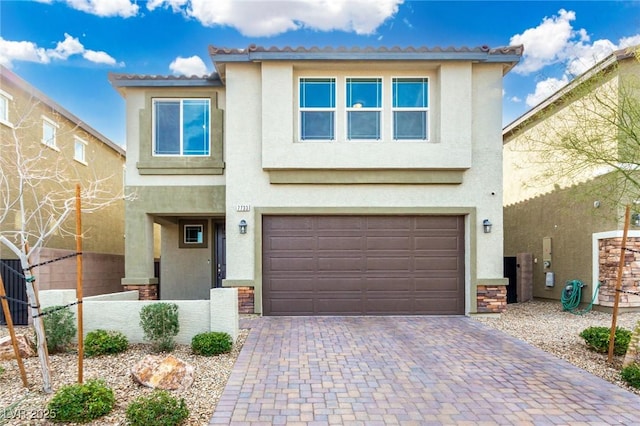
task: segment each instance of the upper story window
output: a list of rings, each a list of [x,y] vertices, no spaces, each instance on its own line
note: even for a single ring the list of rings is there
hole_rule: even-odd
[[[335,100],[336,90],[336,85],[335,78],[301,78],[299,91],[300,121],[300,140],[335,140],[335,110],[336,104]]]
[[[381,139],[382,86],[382,78],[346,78],[346,84],[347,139],[348,140],[377,140]]]
[[[393,120],[393,140],[428,140],[428,78],[392,78]]]
[[[53,121],[43,116],[42,137],[42,143],[52,148],[57,148],[56,141],[56,136],[58,125]]]
[[[9,119],[9,104],[14,98],[9,94],[0,89],[0,122],[6,125],[11,126]]]
[[[210,99],[153,99],[153,154],[159,156],[210,156]]]
[[[86,155],[85,157],[87,142],[77,137],[74,140],[74,159],[79,162],[86,164]]]

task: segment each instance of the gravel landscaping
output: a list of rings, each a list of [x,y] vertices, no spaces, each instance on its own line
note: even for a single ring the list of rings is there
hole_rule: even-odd
[[[589,326],[611,326],[611,314],[593,311],[581,316],[562,311],[560,301],[534,301],[525,303],[508,305],[507,311],[499,318],[473,317],[477,321],[527,342],[630,391],[640,395],[640,390],[629,387],[619,379],[619,370],[622,358],[617,356],[613,366],[607,365],[607,354],[598,354],[587,349],[582,338],[577,335]],[[196,371],[194,384],[187,391],[172,394],[185,400],[190,413],[187,425],[206,425],[224,388],[238,354],[248,334],[248,330],[243,329],[231,353],[213,357],[203,357],[192,354],[190,346],[178,345],[173,355],[193,365]],[[87,358],[84,362],[84,379],[101,378],[114,390],[117,405],[112,413],[91,424],[96,425],[124,425],[126,406],[138,396],[150,393],[150,389],[142,387],[132,381],[129,372],[132,365],[151,352],[149,345],[132,345],[125,354]],[[38,418],[31,420],[24,417],[46,414],[46,404],[53,395],[43,394],[38,357],[24,360],[30,389],[23,389],[16,361],[0,361],[0,366],[6,370],[0,376],[0,424],[4,424],[2,416],[11,404],[16,404],[18,416],[8,421],[6,425],[53,424]],[[54,390],[66,384],[76,383],[77,377],[77,353],[50,355],[52,378]],[[618,325],[631,330],[640,319],[640,313],[625,313],[618,316]],[[8,329],[4,326],[0,326],[0,336],[8,335]],[[25,332],[24,326],[18,332]]]

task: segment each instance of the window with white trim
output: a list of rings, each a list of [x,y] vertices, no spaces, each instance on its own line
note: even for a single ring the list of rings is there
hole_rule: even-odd
[[[210,156],[210,99],[190,98],[188,99],[153,99],[153,155],[158,156]]]
[[[75,136],[74,141],[74,159],[79,162],[86,164],[86,150],[87,142]]]
[[[43,116],[42,135],[42,143],[52,148],[57,148],[56,141],[56,136],[58,125],[53,121]]]
[[[392,100],[393,122],[393,140],[428,140],[428,78],[392,78]]]
[[[300,135],[300,140],[335,140],[335,134],[336,82],[335,78],[300,78],[299,85]]]
[[[14,99],[11,95],[4,91],[0,89],[0,123],[7,125],[11,127],[12,125],[9,119],[9,108],[10,102]]]
[[[381,140],[381,134],[382,92],[382,78],[346,78],[346,106],[347,119],[346,123],[347,131],[347,140]]]

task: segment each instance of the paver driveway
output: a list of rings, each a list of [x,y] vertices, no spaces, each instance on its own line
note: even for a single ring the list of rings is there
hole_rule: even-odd
[[[365,425],[402,424],[545,424],[640,424],[640,397],[586,372],[543,351],[466,317],[264,317],[255,322],[209,424],[361,424]]]

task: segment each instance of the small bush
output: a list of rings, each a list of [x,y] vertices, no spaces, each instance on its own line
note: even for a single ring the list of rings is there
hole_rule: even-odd
[[[126,417],[130,426],[144,426],[148,425],[161,426],[172,426],[180,424],[189,417],[189,412],[183,399],[178,400],[170,395],[167,391],[155,390],[150,395],[139,397],[128,405],[126,412]]]
[[[44,327],[48,352],[53,353],[65,351],[67,347],[71,344],[76,334],[75,318],[73,313],[68,307],[56,306],[52,306],[42,310],[43,315],[42,319]]]
[[[5,370],[1,365],[0,368],[0,376],[4,374]]]
[[[57,391],[51,400],[48,405],[48,409],[52,416],[52,421],[59,423],[69,422],[78,423],[85,423],[98,418],[111,412],[115,404],[115,398],[112,390],[101,380],[90,380],[83,384],[75,384],[64,386]]]
[[[95,356],[120,353],[126,351],[128,347],[128,340],[125,335],[117,331],[99,329],[88,333],[84,340],[84,351],[86,355],[90,357]]]
[[[608,353],[610,332],[611,328],[600,326],[594,326],[586,329],[581,332],[580,335],[591,349],[601,353]],[[617,327],[615,332],[614,353],[616,355],[623,355],[626,353],[631,337],[631,331],[618,327]]]
[[[207,356],[217,355],[223,353],[229,352],[234,344],[231,337],[229,334],[221,332],[206,332],[195,335],[192,339],[191,344],[192,351],[196,354]]]
[[[143,330],[145,339],[151,341],[157,351],[172,351],[175,346],[174,337],[179,333],[178,306],[173,303],[155,303],[144,306],[141,310],[140,315],[140,324]]]
[[[631,386],[635,388],[640,388],[640,364],[635,363],[626,367],[621,370],[621,376],[623,380]]]

